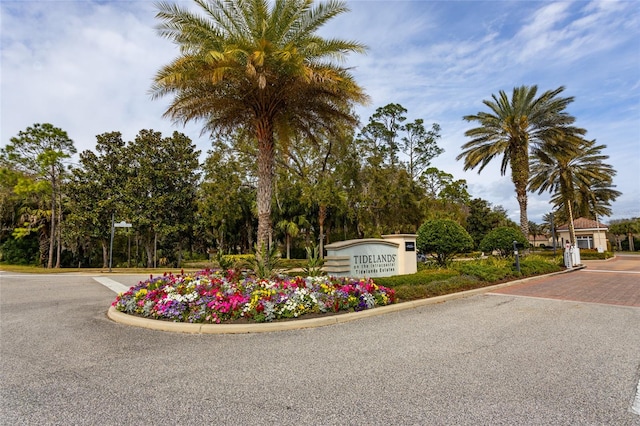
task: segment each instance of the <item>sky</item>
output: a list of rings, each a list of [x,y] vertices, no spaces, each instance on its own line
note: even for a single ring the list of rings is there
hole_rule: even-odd
[[[446,152],[433,160],[432,165],[467,182],[470,196],[482,198],[507,210],[509,217],[519,224],[519,209],[510,175],[500,176],[500,159],[492,161],[482,172],[463,170],[463,162],[455,159],[468,139],[463,133],[474,126],[461,117],[488,110],[482,102],[502,90],[510,95],[514,87],[538,85],[539,93],[565,86],[562,95],[576,98],[566,110],[577,119],[575,125],[587,129],[587,137],[607,146],[608,163],[618,172],[613,182],[622,194],[612,205],[613,214],[602,222],[640,216],[640,1],[381,1],[351,0],[346,2],[351,10],[327,23],[320,31],[320,35],[357,41],[369,47],[364,55],[350,54],[344,63],[371,98],[371,104],[356,109],[364,125],[377,108],[397,102],[406,108],[408,122],[420,118],[428,125],[438,123],[442,128],[439,144]],[[3,0],[0,4],[0,146],[4,146],[19,132],[36,123],[50,123],[66,131],[79,152],[95,149],[96,135],[113,131],[121,132],[125,141],[133,140],[140,129],[153,129],[168,137],[175,129],[188,135],[204,154],[212,147],[208,135],[201,135],[200,124],[175,125],[162,116],[171,98],[152,100],[149,92],[155,72],[178,55],[177,47],[156,33],[155,2],[144,0],[117,1]],[[552,210],[548,194],[529,194],[528,219],[540,224],[543,215]],[[192,8],[193,1],[172,1]]]

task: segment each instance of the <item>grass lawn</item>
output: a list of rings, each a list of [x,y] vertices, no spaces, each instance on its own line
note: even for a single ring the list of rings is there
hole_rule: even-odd
[[[19,273],[44,274],[58,274],[73,273],[96,274],[102,274],[109,273],[108,268],[53,268],[49,269],[37,266],[13,265],[0,264],[0,271]],[[112,274],[146,274],[161,275],[166,272],[176,274],[180,274],[183,269],[185,273],[199,271],[201,268],[160,268],[112,268]]]

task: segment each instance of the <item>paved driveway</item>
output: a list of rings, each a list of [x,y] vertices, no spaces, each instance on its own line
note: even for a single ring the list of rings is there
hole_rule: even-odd
[[[101,425],[194,424],[303,424],[370,425],[374,424],[457,425],[640,425],[640,417],[633,412],[640,373],[640,307],[500,293],[481,295],[328,327],[272,333],[239,335],[184,335],[134,328],[112,322],[104,315],[115,293],[86,275],[16,275],[0,272],[0,421],[4,424],[97,424]],[[560,283],[568,277],[583,275],[596,282],[608,273],[575,272],[550,279]],[[130,286],[142,277],[112,275],[108,276]],[[605,263],[604,271],[615,263]]]
[[[607,261],[583,261],[587,268],[568,274],[547,278],[543,278],[495,291],[494,294],[504,294],[546,298],[594,303],[602,303],[616,305],[640,307],[640,256],[623,255]]]

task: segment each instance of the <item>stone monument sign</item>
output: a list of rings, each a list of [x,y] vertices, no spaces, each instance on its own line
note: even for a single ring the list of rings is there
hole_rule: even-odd
[[[416,246],[416,236],[412,234],[395,234],[393,235],[385,235],[380,239],[360,239],[343,241],[329,244],[325,246],[327,253],[324,270],[328,275],[358,277],[384,277],[415,273],[417,269]]]

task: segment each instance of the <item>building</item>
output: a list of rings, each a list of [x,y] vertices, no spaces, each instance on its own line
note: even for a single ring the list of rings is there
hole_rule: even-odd
[[[608,225],[598,222],[594,220],[581,217],[573,221],[578,248],[583,249],[596,249],[601,252],[608,250],[608,241],[607,237]],[[559,242],[563,248],[570,240],[569,228],[568,224],[564,224],[556,229]]]
[[[535,247],[552,247],[553,245],[553,241],[551,237],[545,232],[544,234],[534,236],[530,234],[528,240],[530,246]]]

